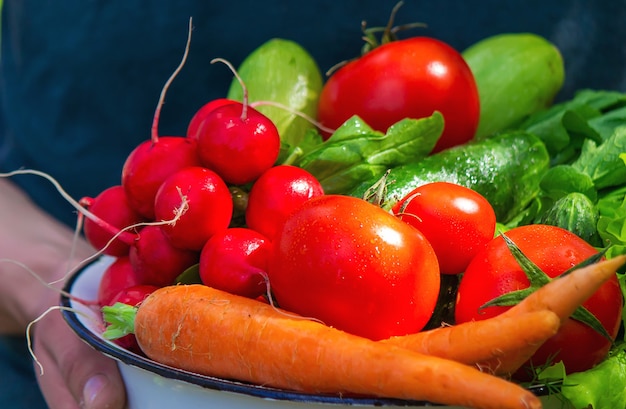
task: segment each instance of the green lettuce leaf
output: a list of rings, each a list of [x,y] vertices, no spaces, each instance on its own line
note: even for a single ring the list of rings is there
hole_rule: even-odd
[[[612,245],[606,256],[611,257],[617,254],[626,254],[626,186],[622,186],[621,188],[613,190],[605,194],[598,200],[597,207],[599,212],[599,216],[597,226],[598,233],[603,241],[607,245]]]
[[[571,374],[565,377],[561,391],[563,396],[568,399],[572,406],[576,409],[584,409],[588,408],[599,409],[621,409],[626,408],[626,353],[623,343],[621,348],[614,348],[608,358],[593,368],[587,371]]]
[[[383,173],[388,169],[424,158],[431,152],[443,131],[444,121],[440,112],[434,112],[432,116],[419,119],[404,119],[391,126],[385,134],[374,130],[357,116],[352,117],[334,132],[328,140],[311,148],[311,144],[305,149],[301,149],[302,155],[293,160],[293,164],[307,170],[317,178],[323,186],[325,193],[345,193],[363,181]]]
[[[582,147],[580,155],[572,165],[574,167],[580,171],[589,175],[593,181],[597,189],[601,189],[620,185],[626,183],[626,165],[621,157],[626,151],[626,126],[621,126],[616,128],[609,138],[601,144],[596,144],[596,142],[590,139],[586,140]]]

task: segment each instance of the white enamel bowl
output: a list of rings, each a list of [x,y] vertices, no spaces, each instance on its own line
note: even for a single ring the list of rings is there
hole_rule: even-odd
[[[411,408],[437,407],[443,409],[462,409],[457,407],[441,406],[426,402],[371,398],[358,398],[316,395],[286,391],[244,383],[197,375],[160,364],[125,350],[102,337],[103,324],[99,312],[66,297],[61,297],[61,305],[77,311],[63,311],[66,321],[79,337],[95,349],[116,360],[127,389],[128,409],[168,409],[172,408],[185,409],[220,408],[237,409],[340,409],[345,407],[386,408],[402,407]],[[65,290],[73,296],[83,300],[95,300],[101,276],[113,259],[109,257],[103,257],[81,269],[68,281]],[[532,390],[543,399],[545,409],[555,408],[563,408],[562,403],[558,396],[548,394],[547,388],[538,387]]]

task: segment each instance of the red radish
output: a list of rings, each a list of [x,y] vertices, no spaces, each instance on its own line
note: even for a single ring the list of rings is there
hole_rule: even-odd
[[[292,211],[312,197],[323,195],[324,193],[321,183],[309,172],[299,167],[287,165],[279,165],[271,168],[262,174],[252,187],[248,196],[248,201],[245,214],[246,223],[248,227],[259,232],[269,239],[273,240],[280,225]]]
[[[154,219],[154,198],[159,187],[166,178],[178,170],[190,166],[195,166],[200,164],[196,149],[196,141],[185,137],[172,136],[158,137],[158,124],[162,107],[167,89],[184,64],[187,58],[191,36],[191,20],[190,23],[189,34],[182,61],[163,87],[155,112],[151,132],[151,139],[141,143],[129,154],[123,166],[122,173],[122,184],[128,197],[130,205],[143,216],[149,219]]]
[[[281,140],[275,124],[266,116],[249,105],[247,88],[231,64],[221,59],[216,59],[211,62],[220,61],[228,65],[243,88],[243,97],[242,102],[235,102],[218,107],[208,114],[198,129],[198,152],[202,164],[218,173],[227,183],[237,185],[246,184],[255,180],[266,170],[275,164],[280,151]]]
[[[209,239],[202,250],[200,259],[199,272],[202,283],[211,287],[234,294],[251,298],[256,298],[268,292],[265,279],[271,243],[262,234],[250,229],[239,227],[233,227],[216,234]]]
[[[240,185],[254,181],[266,170],[273,166],[278,157],[280,146],[280,138],[277,129],[270,119],[255,109],[237,102],[217,108],[205,118],[198,131],[198,152],[202,164],[207,167],[216,171],[228,183]]]
[[[107,305],[113,305],[117,302],[133,306],[137,306],[159,287],[151,285],[136,285],[127,288],[121,291],[114,296]],[[118,345],[130,351],[140,355],[144,355],[139,346],[136,338],[134,334],[131,333],[112,341]]]
[[[104,272],[100,282],[97,294],[97,300],[99,305],[110,305],[111,300],[121,291],[127,288],[137,285],[142,284],[134,273],[133,269],[128,256],[118,258],[111,264],[107,268]]]
[[[173,284],[176,278],[185,270],[198,262],[199,258],[199,253],[195,251],[187,250],[174,247],[165,236],[160,226],[156,225],[150,225],[143,228],[139,234],[137,240],[130,249],[129,256],[133,269],[135,273],[141,282],[161,287]]]
[[[193,140],[181,137],[161,137],[157,139],[156,135],[152,140],[143,142],[135,148],[127,158],[122,171],[122,182],[130,204],[138,212],[147,219],[154,219],[154,200],[157,190],[166,178],[180,169],[191,166],[196,166],[200,164],[196,149],[196,144]]]
[[[86,218],[83,227],[85,236],[91,245],[98,250],[102,250],[103,254],[114,256],[128,256],[130,245],[136,237],[133,231],[122,232],[112,241],[113,237],[126,227],[145,221],[129,204],[122,185],[115,185],[104,190],[94,198],[87,197],[81,198],[80,203],[99,219]]]
[[[217,108],[221,106],[226,105],[236,101],[226,98],[220,98],[210,101],[202,106],[194,115],[190,121],[188,126],[187,133],[187,137],[193,139],[198,140],[198,131],[201,124],[203,122],[207,115]]]
[[[166,179],[157,192],[155,200],[155,213],[156,219],[165,221],[177,218],[174,222],[160,225],[165,235],[175,247],[195,251],[200,251],[208,239],[215,233],[225,229],[229,226],[233,212],[233,203],[230,192],[226,184],[217,173],[204,167],[196,166],[180,170]]]

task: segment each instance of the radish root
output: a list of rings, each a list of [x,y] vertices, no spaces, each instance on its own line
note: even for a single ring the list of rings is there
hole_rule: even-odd
[[[160,97],[158,101],[156,110],[154,115],[153,120],[151,131],[151,139],[154,144],[158,141],[158,126],[161,110],[164,103],[165,96],[168,89],[172,82],[182,69],[186,62],[190,48],[192,32],[193,30],[192,18],[190,16],[189,23],[188,34],[187,41],[182,59],[178,66],[168,79],[165,84],[161,92]]]
[[[247,117],[247,111],[249,104],[248,90],[243,80],[238,73],[234,66],[228,61],[222,58],[216,58],[210,61],[211,65],[212,64],[220,62],[226,65],[230,70],[238,81],[242,88],[242,109],[241,120],[244,121]]]
[[[51,312],[56,310],[73,312],[86,318],[91,320],[92,318],[88,315],[81,311],[70,307],[58,306],[51,306],[45,311],[27,325],[26,330],[26,334],[27,344],[28,350],[35,363],[39,369],[40,375],[44,375],[44,370],[43,366],[37,357],[34,351],[32,344],[31,330],[34,325],[41,320]]]
[[[13,171],[4,173],[0,173],[0,178],[7,178],[18,175],[36,175],[48,180],[56,189],[63,198],[77,210],[92,220],[97,221],[99,218],[84,207],[76,200],[67,193],[62,187],[59,182],[50,175],[44,172],[32,169],[19,169]]]
[[[32,169],[20,169],[0,174],[0,178],[7,178],[18,175],[33,175],[41,177],[49,181],[64,199],[77,210],[79,214],[74,234],[74,244],[80,237],[80,231],[82,228],[83,217],[87,217],[97,223],[101,219],[83,206],[63,189],[59,182],[49,174],[44,172]],[[107,248],[123,233],[136,229],[143,226],[153,225],[157,225],[175,224],[188,208],[188,201],[186,196],[181,191],[181,205],[173,211],[174,215],[172,219],[152,222],[141,222],[123,228],[112,237],[103,248],[99,249],[92,255],[84,260],[77,266],[71,269],[68,264],[68,270],[65,276],[49,284],[52,284],[63,281],[70,275],[87,262],[91,261],[102,255]],[[75,248],[75,243],[72,247],[69,260],[73,259]]]
[[[320,130],[327,133],[332,134],[337,130],[325,126],[313,118],[304,113],[293,109],[285,105],[278,102],[270,101],[256,101],[249,104],[251,107],[255,108],[259,106],[271,106],[282,109],[290,113],[298,116],[304,119],[313,125]]]
[[[272,295],[269,277],[266,272],[258,272],[263,278],[266,285],[266,294],[268,301],[269,305],[277,312],[287,317],[295,319],[304,320],[314,321],[324,325],[326,325],[322,320],[312,317],[307,317],[295,314],[290,313],[287,311],[283,310],[276,306]]]

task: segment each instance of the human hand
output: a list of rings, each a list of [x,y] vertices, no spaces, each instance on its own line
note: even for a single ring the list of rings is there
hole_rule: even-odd
[[[121,409],[126,405],[125,389],[115,362],[88,346],[69,327],[57,309],[42,316],[43,312],[59,303],[59,290],[68,275],[68,268],[76,266],[93,255],[95,250],[83,239],[76,239],[74,231],[55,220],[36,206],[21,190],[8,181],[0,178],[0,244],[0,261],[0,276],[6,279],[6,285],[0,286],[0,334],[23,334],[29,323],[41,317],[31,328],[31,337],[34,341],[34,353],[44,371],[42,376],[38,365],[35,369],[40,388],[50,409],[98,409],[102,408]],[[40,282],[56,284],[48,287]]]
[[[124,409],[126,400],[125,389],[115,362],[90,347],[76,336],[64,320],[59,311],[52,311],[34,325],[34,354],[44,370],[41,376],[39,366],[35,367],[40,388],[50,409],[98,409],[102,408],[115,409]]]

